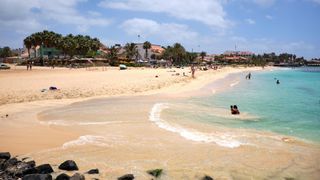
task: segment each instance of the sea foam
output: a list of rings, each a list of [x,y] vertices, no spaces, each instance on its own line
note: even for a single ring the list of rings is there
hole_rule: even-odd
[[[63,148],[65,149],[70,147],[84,145],[89,144],[99,146],[107,146],[107,144],[105,142],[105,138],[101,136],[87,135],[83,136],[80,136],[78,139],[64,143],[62,147]]]
[[[178,133],[178,134],[186,139],[199,142],[214,143],[221,146],[230,148],[234,148],[238,147],[242,144],[238,141],[234,140],[232,136],[227,134],[220,134],[204,133],[193,130],[191,130],[181,127],[177,125],[172,125],[166,121],[162,119],[161,118],[161,111],[170,107],[167,103],[156,103],[152,108],[149,115],[149,120],[153,122],[159,127],[166,130],[171,132]]]
[[[235,82],[230,84],[230,87],[232,87],[238,84],[240,82],[238,81]]]

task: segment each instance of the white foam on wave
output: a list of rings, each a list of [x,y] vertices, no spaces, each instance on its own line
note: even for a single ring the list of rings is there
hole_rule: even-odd
[[[80,136],[78,139],[64,143],[62,147],[63,148],[65,149],[66,148],[77,146],[89,144],[99,146],[107,146],[107,144],[105,142],[105,138],[101,136],[87,135],[83,135],[85,136]]]
[[[184,137],[186,139],[194,141],[210,143],[215,143],[221,146],[230,148],[234,148],[238,147],[242,144],[238,141],[234,140],[232,136],[228,134],[219,134],[221,135],[210,133],[204,133],[180,127],[181,126],[174,126],[162,119],[161,118],[161,111],[170,107],[167,103],[155,103],[150,112],[149,119],[149,120],[153,122],[159,127],[168,131],[180,134],[180,136]]]
[[[230,87],[232,87],[238,84],[240,82],[238,81],[235,82],[230,84]]]

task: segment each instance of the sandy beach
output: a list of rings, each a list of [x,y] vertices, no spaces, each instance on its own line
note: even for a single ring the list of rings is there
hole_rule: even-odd
[[[211,133],[218,136],[251,137],[252,145],[246,145],[235,148],[225,147],[218,144],[186,139],[184,135],[160,128],[157,119],[160,110],[154,109],[157,102],[169,102],[175,98],[189,97],[209,83],[227,76],[232,73],[248,73],[262,68],[225,68],[217,70],[201,71],[196,71],[196,80],[190,77],[189,68],[181,69],[161,69],[133,68],[120,72],[118,68],[96,69],[89,70],[83,69],[59,69],[37,68],[31,71],[27,71],[21,67],[7,71],[0,71],[1,92],[0,121],[0,150],[10,152],[21,157],[30,157],[40,163],[51,163],[58,173],[57,165],[67,159],[72,159],[77,162],[81,172],[94,168],[100,168],[101,174],[86,178],[114,179],[125,173],[133,173],[139,179],[148,179],[152,178],[144,171],[154,168],[163,168],[165,172],[161,179],[199,179],[206,174],[211,175],[217,179],[282,179],[287,178],[314,179],[320,175],[319,169],[320,155],[318,146],[299,141],[292,138],[271,133],[252,131],[224,129],[206,125],[186,123],[186,127],[201,129],[202,132]],[[61,90],[40,92],[43,89],[47,89],[51,86],[55,86]],[[6,119],[5,114],[9,115]]]
[[[183,69],[179,68],[166,69],[162,68],[155,69],[149,68],[131,68],[121,71],[116,67],[82,69],[57,68],[53,69],[46,67],[34,67],[32,71],[27,71],[24,66],[13,66],[11,70],[0,71],[0,105],[12,103],[16,103],[54,99],[70,99],[102,96],[106,97],[124,95],[141,95],[164,92],[175,93],[183,91],[190,91],[195,90],[207,83],[223,77],[230,73],[234,73],[242,71],[256,70],[262,68],[254,68],[248,69],[242,68],[238,69],[234,68],[228,68],[220,69],[216,71],[212,70],[208,71],[196,71],[196,79],[192,79],[189,66]],[[60,90],[52,91],[48,90],[52,86],[56,87]]]

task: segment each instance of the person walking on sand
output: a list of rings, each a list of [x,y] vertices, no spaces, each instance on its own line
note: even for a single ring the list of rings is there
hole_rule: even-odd
[[[195,78],[195,69],[194,65],[191,65],[191,68],[192,78]]]
[[[30,66],[29,63],[29,62],[26,63],[27,67],[27,71],[28,71]]]

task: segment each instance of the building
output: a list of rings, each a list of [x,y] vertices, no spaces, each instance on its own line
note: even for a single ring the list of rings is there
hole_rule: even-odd
[[[225,51],[223,54],[224,58],[223,60],[227,62],[234,63],[245,62],[249,60],[249,59],[255,54],[249,51]]]
[[[155,58],[151,58],[158,55],[161,55],[163,53],[164,49],[165,48],[163,48],[159,45],[151,44],[151,48],[147,50],[147,58],[146,55],[146,51],[143,47],[143,43],[137,43],[136,45],[138,52],[138,58],[136,58],[140,61],[148,62],[153,59]]]

